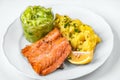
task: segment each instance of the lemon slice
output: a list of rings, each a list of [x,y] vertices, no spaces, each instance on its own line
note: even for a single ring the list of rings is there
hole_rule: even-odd
[[[93,51],[85,52],[75,51],[71,51],[73,52],[69,54],[71,55],[68,56],[68,61],[72,63],[73,64],[86,64],[91,62],[93,58]]]

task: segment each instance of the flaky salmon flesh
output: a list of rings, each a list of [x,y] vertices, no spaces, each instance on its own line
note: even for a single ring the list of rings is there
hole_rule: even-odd
[[[36,42],[31,44],[32,45],[29,45],[22,49],[22,54],[27,58],[29,62],[32,66],[32,67],[35,71],[36,72],[41,75],[46,75],[54,71],[58,68],[60,67],[60,66],[64,61],[70,53],[71,51],[71,47],[68,40],[65,38],[61,36],[61,34],[57,28],[54,29],[50,32],[43,38]]]

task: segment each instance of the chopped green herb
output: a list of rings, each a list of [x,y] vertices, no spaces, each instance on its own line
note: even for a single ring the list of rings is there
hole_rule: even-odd
[[[72,25],[76,27],[76,23],[75,23]]]
[[[82,25],[85,26],[85,24]]]
[[[77,29],[75,29],[75,32],[79,32],[79,30]]]
[[[68,25],[69,27],[69,23],[66,23],[64,26],[65,29]]]
[[[79,25],[75,23],[74,22],[73,26],[76,27]]]

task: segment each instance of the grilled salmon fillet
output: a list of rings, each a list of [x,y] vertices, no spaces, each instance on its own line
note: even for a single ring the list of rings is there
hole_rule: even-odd
[[[32,45],[29,45],[22,49],[22,54],[27,58],[29,62],[32,66],[32,67],[35,71],[36,72],[41,75],[46,75],[54,71],[58,68],[60,67],[60,66],[64,61],[68,55],[69,55],[71,51],[71,47],[67,39],[61,36],[61,34],[57,28],[54,29],[50,32],[43,38],[36,42],[31,44]]]

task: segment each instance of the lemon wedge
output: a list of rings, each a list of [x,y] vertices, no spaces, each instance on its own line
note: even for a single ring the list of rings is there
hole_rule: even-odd
[[[93,51],[85,52],[75,51],[71,51],[73,52],[69,54],[71,55],[68,56],[68,61],[73,64],[87,64],[91,62],[93,58]]]

